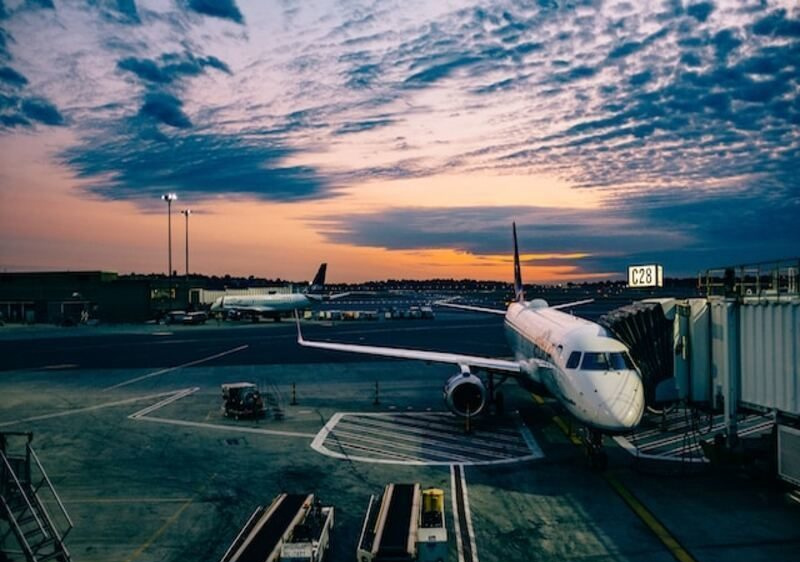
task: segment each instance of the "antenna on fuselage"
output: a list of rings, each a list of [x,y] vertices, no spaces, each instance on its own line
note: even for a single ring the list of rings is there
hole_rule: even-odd
[[[516,228],[515,222],[512,222],[513,239],[514,249],[514,293],[516,302],[524,302],[524,293],[521,275],[521,271],[518,247]]]

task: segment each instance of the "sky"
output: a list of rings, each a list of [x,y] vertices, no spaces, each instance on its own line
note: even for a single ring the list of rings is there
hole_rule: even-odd
[[[321,261],[328,261],[330,281],[446,277],[506,280],[511,279],[511,223],[516,220],[526,282],[623,278],[627,264],[663,263],[666,276],[691,276],[706,268],[800,256],[800,8],[795,0],[689,1],[523,1],[179,0],[0,0],[0,271],[100,269],[141,273],[167,271],[167,191],[179,195],[172,207],[173,269],[183,273],[186,222],[179,211],[189,207],[190,271],[202,273],[309,279]]]

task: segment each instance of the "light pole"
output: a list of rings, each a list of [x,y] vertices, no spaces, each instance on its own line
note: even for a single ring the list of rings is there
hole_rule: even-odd
[[[168,193],[163,195],[162,194],[162,199],[166,201],[168,206],[168,273],[170,297],[171,299],[172,287],[171,283],[172,277],[172,262],[171,239],[171,202],[177,199],[177,195],[174,193]]]
[[[189,217],[192,213],[191,209],[186,208],[180,212],[185,216],[185,274],[187,281],[189,274]]]

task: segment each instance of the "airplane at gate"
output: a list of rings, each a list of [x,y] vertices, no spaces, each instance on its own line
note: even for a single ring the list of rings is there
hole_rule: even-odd
[[[341,298],[351,293],[323,294],[324,288],[327,264],[322,262],[312,282],[304,292],[298,293],[258,295],[239,295],[223,296],[216,299],[210,308],[211,312],[236,312],[249,315],[256,319],[260,316],[266,316],[279,320],[282,314],[289,313],[295,310],[300,310],[310,308],[317,302]]]
[[[476,415],[483,411],[491,397],[484,382],[475,372],[489,374],[491,388],[494,375],[513,378],[524,388],[551,395],[573,416],[590,431],[585,440],[592,464],[602,468],[607,461],[602,446],[602,434],[628,433],[640,423],[645,405],[644,391],[641,374],[631,358],[626,346],[598,324],[560,311],[592,300],[586,300],[552,306],[542,299],[526,301],[524,297],[515,223],[513,227],[514,255],[514,282],[515,298],[506,311],[451,303],[438,303],[452,308],[493,314],[504,315],[506,333],[515,357],[510,360],[432,351],[304,340],[297,318],[298,342],[300,346],[402,359],[411,359],[457,365],[460,371],[448,379],[444,386],[444,399],[450,410],[458,416]]]

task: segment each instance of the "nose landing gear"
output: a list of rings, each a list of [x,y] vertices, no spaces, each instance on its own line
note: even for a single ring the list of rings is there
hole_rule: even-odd
[[[603,446],[603,433],[595,429],[587,429],[583,439],[586,449],[588,465],[592,469],[601,472],[607,468],[608,462],[608,458]]]

